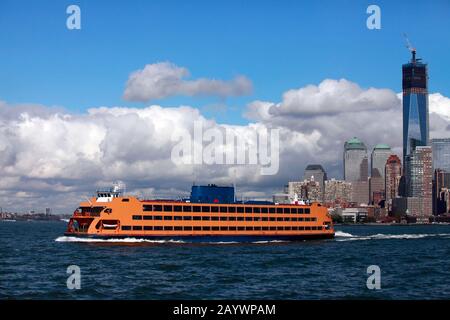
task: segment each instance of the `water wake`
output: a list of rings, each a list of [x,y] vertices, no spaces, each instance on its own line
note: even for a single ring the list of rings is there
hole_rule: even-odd
[[[380,233],[372,235],[362,235],[360,236],[356,235],[352,235],[352,234],[339,231],[336,231],[335,235],[336,237],[336,241],[350,241],[373,240],[396,239],[419,239],[432,237],[436,237],[449,238],[450,234],[448,233],[432,234],[382,234]]]
[[[61,236],[55,239],[56,242],[98,242],[103,243],[101,242],[112,243],[141,243],[145,242],[152,243],[185,243],[184,241],[178,240],[171,240],[173,239],[165,240],[154,240],[139,238],[120,238],[122,239],[116,238],[105,239],[91,238],[84,238],[69,236]]]

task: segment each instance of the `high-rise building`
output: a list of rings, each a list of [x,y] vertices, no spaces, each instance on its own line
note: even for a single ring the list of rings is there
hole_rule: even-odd
[[[409,178],[407,187],[408,189],[408,197],[421,198],[421,208],[420,219],[424,220],[432,215],[432,180],[433,176],[432,161],[432,150],[430,146],[416,146],[412,153],[405,158],[407,162],[406,167],[407,172],[406,174]]]
[[[306,167],[306,168],[304,172],[304,176],[303,179],[306,180],[312,181],[316,181],[319,183],[321,190],[321,194],[322,192],[323,194],[325,185],[324,184],[325,180],[327,180],[327,175],[324,169],[321,165],[317,164],[311,164]]]
[[[406,164],[406,157],[410,155],[414,150],[416,146],[427,146],[429,141],[429,126],[428,103],[428,75],[427,64],[421,62],[421,59],[417,59],[415,48],[412,51],[412,58],[409,63],[403,64],[402,69],[403,107],[403,163]]]
[[[374,148],[371,154],[371,177],[376,177],[381,176],[381,177],[384,182],[385,171],[385,167],[387,159],[391,156],[392,152],[390,147],[388,145],[384,144],[377,144]]]
[[[339,204],[345,207],[349,203],[351,202],[352,194],[352,183],[347,181],[331,179],[325,181],[325,187],[324,202],[330,205],[335,204]]]
[[[288,182],[288,193],[291,199],[295,199],[296,194],[299,200],[322,201],[322,193],[319,181],[309,180],[306,180],[298,182]]]
[[[442,214],[448,212],[447,208],[449,204],[445,202],[444,196],[447,189],[447,194],[450,187],[450,172],[447,172],[441,169],[434,169],[433,190],[433,214],[437,215]]]
[[[399,187],[400,181],[402,174],[402,167],[400,158],[396,155],[392,154],[387,160],[385,166],[385,192],[386,206],[390,211],[392,207],[392,199],[399,197]]]
[[[433,169],[439,169],[447,171],[445,172],[450,172],[450,138],[444,138],[440,139],[431,139],[431,143],[433,155]]]
[[[367,149],[364,143],[355,137],[345,142],[344,147],[344,153],[343,157],[344,167],[344,180],[349,181],[367,181],[368,177],[368,164]]]
[[[357,205],[367,205],[369,202],[369,181],[367,180],[365,181],[355,181],[351,182],[351,202],[355,203]]]

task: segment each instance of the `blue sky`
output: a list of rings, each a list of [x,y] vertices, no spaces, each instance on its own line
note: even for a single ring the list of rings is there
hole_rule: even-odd
[[[82,112],[88,108],[100,106],[145,106],[149,103],[123,101],[122,96],[129,74],[147,64],[169,61],[190,70],[192,78],[204,77],[227,80],[241,74],[252,80],[255,91],[249,96],[225,99],[209,98],[175,97],[152,101],[163,106],[176,106],[183,104],[199,107],[206,115],[227,123],[247,123],[242,114],[247,103],[255,100],[280,101],[283,91],[311,84],[317,84],[326,78],[346,78],[364,87],[390,88],[396,92],[401,91],[401,64],[410,59],[401,33],[406,32],[417,50],[430,67],[430,91],[450,96],[448,81],[450,70],[450,1],[207,1],[20,1],[1,0],[0,5],[0,99],[9,103],[37,103],[49,106],[62,106],[73,112]],[[66,7],[75,3],[81,7],[82,29],[70,31],[66,27]],[[381,30],[367,30],[366,25],[366,7],[375,3],[381,7]],[[215,104],[225,104],[230,107],[227,112],[214,112],[207,107]]]

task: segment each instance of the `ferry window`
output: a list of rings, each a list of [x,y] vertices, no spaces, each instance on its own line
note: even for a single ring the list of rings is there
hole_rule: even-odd
[[[133,226],[133,230],[142,230],[142,226]]]
[[[190,206],[183,206],[183,212],[191,212],[192,211],[192,207]]]
[[[290,218],[289,217],[285,217],[284,220],[285,221],[290,221]]]
[[[253,231],[253,227],[245,227],[245,230],[248,231]]]
[[[192,226],[187,226],[183,227],[183,230],[186,231],[192,231],[193,227],[192,229]]]
[[[284,208],[284,213],[287,214],[291,213],[290,208]]]
[[[252,207],[245,207],[245,213],[252,213]]]
[[[206,231],[210,231],[211,227],[207,226],[203,226],[202,229],[202,230]]]
[[[236,221],[236,217],[228,217],[228,220],[231,221]]]
[[[193,220],[198,220],[196,221],[201,220],[201,217],[199,216],[193,216]]]
[[[244,217],[237,217],[237,221],[244,221]]]
[[[219,219],[219,217],[218,216],[215,216],[211,217],[211,220],[214,221],[218,221]]]
[[[260,231],[261,229],[261,227],[254,227],[255,232],[256,231]]]
[[[268,213],[268,208],[267,208],[263,207],[265,208],[261,208],[261,213]]]
[[[229,229],[231,231],[235,231],[237,228],[233,226],[230,226]]]
[[[253,212],[256,213],[260,213],[261,212],[261,208],[255,207],[254,209],[253,207]]]
[[[295,217],[293,217],[292,216],[291,221],[296,221],[299,219]]]
[[[239,213],[243,213],[244,212],[244,208],[242,207],[237,207],[237,212]]]
[[[183,220],[192,220],[192,216],[183,216]]]
[[[208,216],[202,216],[202,220],[205,221],[209,221],[210,219],[210,217]]]
[[[134,220],[142,220],[142,215],[133,215],[132,218]]]
[[[162,220],[162,216],[154,216],[154,220]]]
[[[275,217],[271,217],[270,216],[269,221],[276,221],[276,218]]]
[[[262,230],[265,231],[269,230],[269,227],[262,227]]]
[[[160,205],[154,205],[153,208],[154,211],[162,211],[162,206]]]
[[[308,217],[304,218],[304,221],[310,221],[310,219],[311,218]]]
[[[282,227],[277,227],[277,230],[284,230],[284,228]]]
[[[182,226],[176,226],[175,225],[174,230],[181,231],[183,229]]]
[[[292,229],[293,230],[298,230],[298,227],[297,226],[293,226]]]
[[[242,231],[245,230],[245,227],[240,226],[238,227],[237,228],[238,231]]]
[[[173,217],[171,216],[164,216],[164,220],[172,220]]]
[[[278,217],[277,216],[276,221],[283,221],[283,218],[282,217]]]
[[[128,198],[124,198],[123,200],[122,198],[122,202],[129,202],[129,199]]]
[[[287,226],[283,228],[285,229],[283,230],[291,230],[292,228]]]
[[[226,206],[222,206],[221,208],[220,206],[220,212],[223,213],[227,213],[227,207]]]
[[[298,208],[298,212],[299,214],[303,214],[304,212],[303,208]]]
[[[210,207],[208,206],[202,206],[202,212],[210,212]]]
[[[268,217],[262,217],[262,221],[268,221]]]
[[[201,229],[201,227],[199,226],[195,226],[194,225],[193,230],[200,231]]]
[[[171,226],[164,226],[164,230],[167,231],[165,230],[169,231],[173,230],[173,227]]]
[[[293,214],[297,214],[297,208],[291,208],[291,213]]]
[[[172,206],[170,205],[164,205],[164,211],[167,212],[171,212],[172,210]]]
[[[201,212],[201,207],[199,206],[194,206],[193,208],[193,212]]]
[[[236,207],[228,207],[228,212],[231,213],[235,213],[236,211]]]
[[[302,226],[299,226],[298,228],[299,230],[303,230],[306,229]]]
[[[144,230],[153,230],[153,227],[151,226],[144,226]]]
[[[252,221],[253,220],[252,217],[245,217],[245,221]]]
[[[254,221],[260,221],[260,217],[254,217]]]
[[[182,207],[180,206],[174,206],[174,211],[177,212],[181,212],[182,211]]]
[[[305,218],[300,217],[299,219],[298,217],[298,221],[304,221]]]
[[[226,217],[222,216],[220,217],[220,221],[227,221],[228,219],[228,217],[224,216]]]
[[[154,226],[154,230],[163,230],[163,227],[161,226]]]
[[[152,211],[152,205],[143,205],[143,211]]]
[[[219,207],[215,206],[212,206],[211,208],[211,212],[219,212]]]
[[[305,226],[305,230],[311,230],[311,227],[307,226],[306,228]]]
[[[275,208],[271,207],[270,209],[269,207],[269,213],[275,213]]]
[[[131,226],[122,226],[121,229],[124,230],[131,230]]]
[[[310,214],[310,208],[305,208],[304,211],[305,214]]]
[[[283,213],[283,208],[276,208],[276,212],[279,213]]]
[[[182,216],[174,216],[174,220],[182,220]]]
[[[271,230],[277,230],[277,227],[272,226],[268,228]]]
[[[219,231],[219,227],[215,226],[214,226],[210,228],[212,229],[210,230],[215,231]]]
[[[220,227],[220,230],[223,231],[228,231],[228,227]]]
[[[314,217],[309,219],[311,220],[309,221],[314,221],[318,220]]]
[[[143,216],[143,220],[152,220],[153,218],[153,216]]]

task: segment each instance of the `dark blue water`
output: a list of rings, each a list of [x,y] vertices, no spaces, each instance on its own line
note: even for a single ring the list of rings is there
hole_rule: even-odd
[[[345,299],[446,299],[450,298],[450,226],[337,226],[338,236],[333,240],[298,242],[240,244],[203,244],[132,242],[110,243],[74,242],[72,238],[61,237],[66,227],[65,222],[0,222],[0,298],[27,299]],[[69,265],[78,265],[81,270],[81,290],[69,290],[66,285],[67,275],[66,270]],[[369,290],[366,285],[368,265],[378,265],[381,270],[381,290]]]

